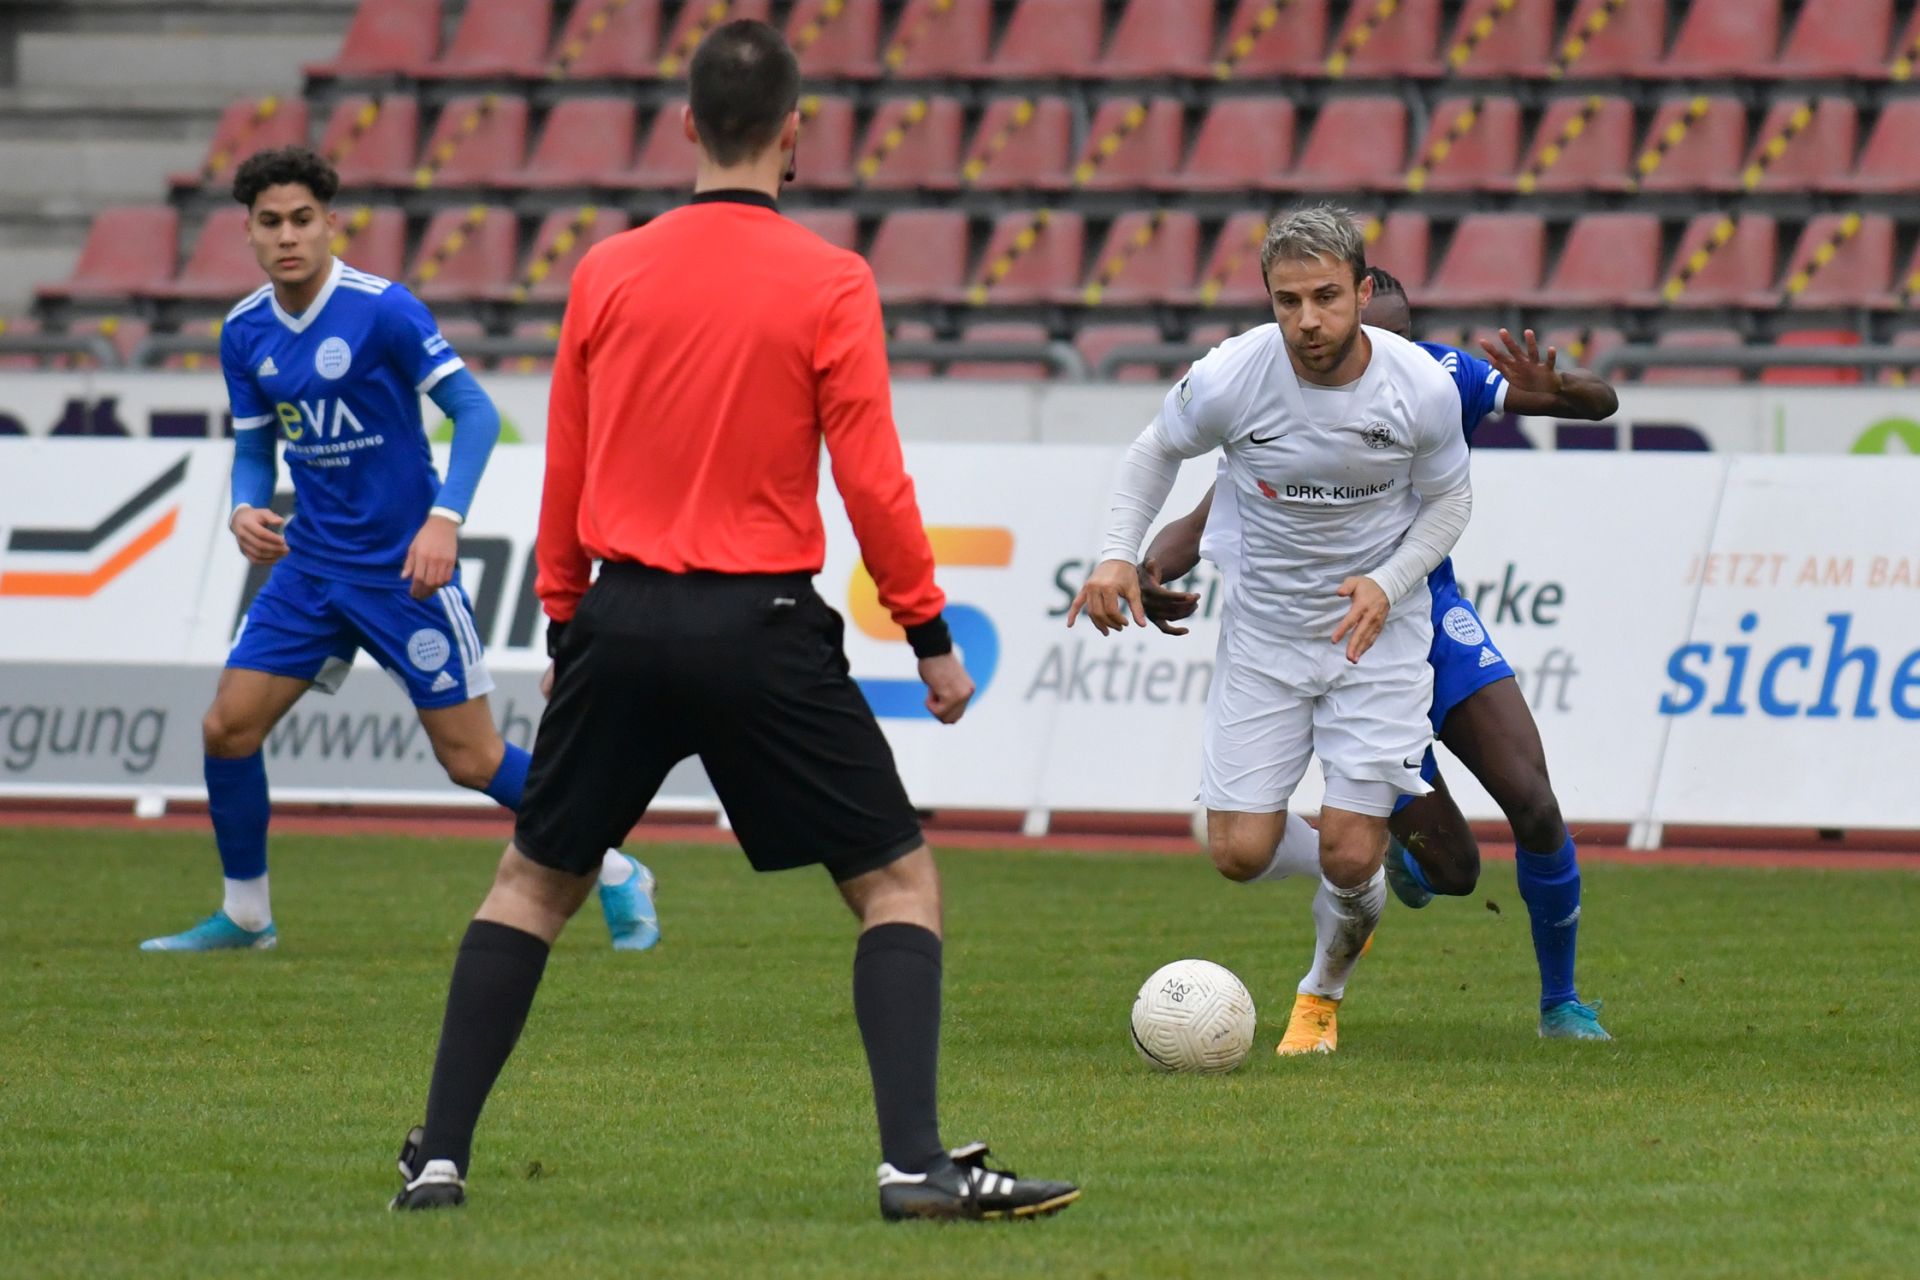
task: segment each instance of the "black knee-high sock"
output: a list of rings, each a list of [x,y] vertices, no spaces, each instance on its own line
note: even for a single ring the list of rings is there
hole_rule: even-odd
[[[937,1123],[936,1082],[941,1011],[942,943],[937,935],[918,925],[886,922],[864,931],[858,940],[854,964],[853,1001],[872,1076],[883,1159],[904,1172],[923,1172],[945,1154]]]
[[[534,935],[496,922],[474,920],[466,932],[454,966],[428,1100],[421,1159],[452,1159],[464,1177],[468,1166],[474,1129],[490,1090],[517,1042],[539,985],[550,949],[549,944]]]

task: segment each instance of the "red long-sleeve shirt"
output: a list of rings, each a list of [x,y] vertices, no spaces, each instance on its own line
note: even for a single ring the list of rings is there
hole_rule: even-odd
[[[895,622],[907,628],[936,618],[945,603],[892,416],[881,312],[872,273],[865,261],[781,216],[765,196],[726,193],[705,197],[595,246],[574,271],[551,386],[536,589],[550,618],[569,621],[589,583],[592,560],[632,561],[673,572],[780,573],[821,569],[825,535],[818,508],[818,466],[822,439],[864,559]]]

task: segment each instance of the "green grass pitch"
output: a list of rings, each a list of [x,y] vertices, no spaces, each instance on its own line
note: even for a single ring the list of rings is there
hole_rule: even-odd
[[[943,856],[949,912],[942,1123],[949,1142],[985,1137],[1015,1169],[1082,1181],[1085,1198],[1058,1218],[1018,1224],[884,1225],[875,1211],[873,1121],[849,996],[853,923],[820,872],[755,878],[731,850],[669,847],[641,851],[660,874],[665,943],[653,953],[613,955],[592,905],[559,944],[530,1025],[481,1125],[465,1212],[408,1218],[386,1213],[399,1137],[420,1116],[453,948],[498,853],[484,842],[278,837],[272,866],[282,948],[269,954],[140,955],[134,944],[211,910],[217,885],[210,842],[200,835],[0,829],[0,1272],[8,1276],[806,1276],[1905,1277],[1920,1273],[1920,1022],[1914,985],[1920,878],[1911,874],[1590,866],[1582,931],[1582,993],[1605,998],[1613,1046],[1539,1042],[1526,920],[1507,864],[1492,864],[1476,897],[1390,913],[1349,994],[1333,1059],[1278,1061],[1272,1052],[1310,948],[1306,885],[1232,887],[1196,858],[963,852]],[[1262,1032],[1249,1064],[1225,1078],[1163,1077],[1137,1060],[1126,1032],[1131,996],[1150,970],[1184,954],[1228,964],[1254,991]]]

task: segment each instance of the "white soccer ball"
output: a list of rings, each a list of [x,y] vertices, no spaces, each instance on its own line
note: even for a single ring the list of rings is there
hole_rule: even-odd
[[[1256,1016],[1252,997],[1238,977],[1225,967],[1202,959],[1182,959],[1159,968],[1143,984],[1132,1007],[1132,1042],[1144,1060],[1164,1071],[1215,1074],[1235,1070],[1249,1054],[1255,1034]]]

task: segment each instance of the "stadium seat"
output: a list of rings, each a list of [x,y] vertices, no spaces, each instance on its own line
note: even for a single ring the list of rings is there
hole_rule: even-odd
[[[460,79],[504,77],[538,77],[546,75],[553,0],[468,0],[452,40],[437,61],[414,72],[424,78]]]
[[[1393,7],[1375,1],[1349,4],[1347,18],[1326,59],[1326,74],[1337,77],[1424,77],[1438,75],[1443,67],[1436,53],[1439,35],[1440,0],[1399,0]]]
[[[577,0],[550,56],[548,74],[553,79],[600,79],[645,80],[653,78],[657,67],[661,0]]]
[[[1648,367],[1641,372],[1640,381],[1651,384],[1731,385],[1742,382],[1742,371],[1736,366],[1706,364],[1699,366]],[[1662,348],[1721,349],[1744,345],[1738,331],[1722,328],[1665,330],[1658,336],[1655,345]]]
[[[869,125],[855,165],[858,184],[878,190],[922,189],[948,192],[958,187],[963,123],[960,101],[949,97],[884,99]]]
[[[1419,294],[1418,303],[1437,307],[1509,305],[1529,300],[1537,292],[1544,263],[1546,234],[1544,223],[1537,215],[1513,213],[1470,214],[1460,221],[1436,271]]]
[[[1050,364],[1000,361],[972,363],[957,361],[948,366],[944,376],[951,380],[1042,381],[1051,377]],[[1046,328],[1037,322],[977,322],[963,327],[962,342],[987,344],[1012,342],[1045,343],[1049,338]]]
[[[1295,169],[1281,180],[1287,189],[1339,193],[1357,189],[1392,190],[1401,188],[1405,174],[1407,111],[1404,101],[1394,97],[1355,96],[1333,98],[1325,102],[1311,128]]]
[[[1726,236],[1721,225],[1728,220],[1724,214],[1710,213],[1698,216],[1689,223],[1663,278],[1663,295],[1671,307],[1743,307],[1770,308],[1778,304],[1779,295],[1775,288],[1776,224],[1772,215],[1744,214],[1734,221],[1731,236]],[[1699,270],[1690,269],[1695,253],[1708,254]]]
[[[1806,104],[1797,100],[1777,102],[1771,107],[1756,136],[1742,172],[1742,185],[1752,191],[1799,192],[1839,178],[1852,170],[1857,141],[1857,113],[1852,101],[1834,95],[1817,99],[1806,116],[1800,115]]]
[[[800,127],[797,146],[795,189],[844,190],[853,185],[854,105],[851,97],[810,95],[802,99]]]
[[[1176,76],[1198,77],[1210,74],[1213,37],[1211,5],[1197,12],[1190,0],[1130,0],[1118,21],[1097,72],[1107,78]]]
[[[1667,27],[1667,0],[1579,0],[1555,51],[1555,61],[1550,73],[1576,79],[1637,78],[1661,60]]]
[[[482,298],[511,282],[517,262],[517,225],[511,212],[505,208],[480,206],[473,209],[447,209],[433,216],[426,229],[407,282],[420,297],[429,302],[458,301]]]
[[[883,47],[881,55],[882,74],[901,80],[954,79],[971,74],[987,60],[991,25],[990,0],[910,0]]]
[[[1090,190],[1142,189],[1153,177],[1177,171],[1181,161],[1184,109],[1178,100],[1166,96],[1149,102],[1123,99],[1105,101],[1094,115],[1072,177],[1075,186]]]
[[[968,226],[965,214],[951,210],[912,210],[889,214],[880,224],[866,255],[874,272],[882,303],[923,302],[958,296],[962,291],[968,256]]]
[[[1042,302],[1075,284],[1081,277],[1085,225],[1080,214],[1068,212],[1039,213],[1019,211],[1003,214],[996,220],[987,247],[969,278],[964,300],[980,303],[1019,304]]]
[[[1758,380],[1765,385],[1857,385],[1863,381],[1863,370],[1857,367],[1837,366],[1783,366],[1764,368]],[[1778,348],[1858,347],[1862,340],[1856,330],[1820,329],[1784,331],[1775,336],[1773,345]]]
[[[1554,0],[1469,0],[1455,25],[1444,51],[1448,74],[1464,78],[1500,77],[1537,78],[1544,76],[1550,65],[1554,18]]]
[[[1074,346],[1086,362],[1090,372],[1097,372],[1101,360],[1108,354],[1120,348],[1164,343],[1158,327],[1150,324],[1090,324],[1079,327],[1074,336]],[[1158,383],[1168,380],[1165,366],[1150,361],[1142,363],[1127,362],[1117,367],[1112,376],[1113,381],[1125,383]]]
[[[1200,125],[1184,165],[1176,172],[1150,176],[1146,185],[1155,190],[1178,192],[1193,191],[1274,190],[1293,163],[1295,110],[1291,100],[1278,97],[1236,97],[1217,100]]]
[[[1323,74],[1328,41],[1327,0],[1297,0],[1276,9],[1273,0],[1238,0],[1219,48],[1214,52],[1214,75],[1221,80],[1235,79],[1255,81],[1281,76],[1318,76]]]
[[[1896,367],[1882,367],[1875,379],[1883,385],[1910,385],[1920,381],[1920,329],[1903,329],[1893,333],[1889,346],[1916,351],[1913,364],[1904,368]]]
[[[1068,185],[1067,166],[1071,143],[1072,113],[1066,99],[1054,97],[1035,99],[1006,97],[990,100],[970,145],[961,170],[963,185],[988,190],[1028,188],[1059,189]]]
[[[260,99],[246,99],[230,104],[221,115],[201,167],[196,171],[179,173],[170,177],[170,184],[176,191],[229,182],[240,163],[258,152],[291,145],[306,145],[308,129],[308,107],[304,99],[288,99],[271,95]]]
[[[1869,135],[1856,167],[1848,171],[1830,174],[1819,181],[1818,186],[1824,191],[1846,193],[1908,193],[1920,187],[1920,98],[1900,97],[1887,99]]]
[[[660,58],[656,71],[659,76],[667,78],[684,77],[692,54],[706,34],[727,22],[742,19],[769,21],[771,14],[771,0],[705,0],[683,4],[668,36],[659,46]]]
[[[1789,306],[1804,308],[1835,307],[1890,308],[1897,302],[1892,292],[1896,228],[1891,217],[1874,213],[1862,216],[1829,214],[1812,218],[1804,230],[1787,267],[1782,288]]]
[[[581,97],[560,99],[549,113],[539,141],[523,169],[494,176],[494,186],[544,189],[584,187],[610,181],[629,167],[634,150],[635,112],[629,97]]]
[[[1746,111],[1738,100],[1729,96],[1668,99],[1657,111],[1635,160],[1635,173],[1642,191],[1731,191],[1739,189],[1741,157],[1746,145]]]
[[[514,325],[511,332],[513,337],[535,341],[546,345],[550,350],[537,355],[524,355],[498,358],[492,364],[497,372],[527,375],[538,375],[550,372],[554,363],[553,349],[557,349],[561,326],[556,320],[524,320]]]
[[[936,335],[932,326],[922,321],[900,321],[889,326],[888,333],[889,348],[896,342],[925,342],[934,340]],[[894,380],[909,379],[928,379],[934,376],[934,367],[929,361],[903,361],[889,357],[889,374]]]
[[[830,208],[795,210],[788,215],[793,221],[811,231],[833,246],[850,251],[857,251],[858,228],[857,217],[851,210]]]
[[[395,94],[377,98],[354,96],[339,101],[324,131],[318,148],[335,166],[347,191],[363,186],[388,187],[406,186],[412,183],[419,125],[418,103],[412,96]]]
[[[1191,212],[1126,212],[1113,222],[1103,246],[1090,265],[1085,283],[1056,293],[1056,300],[1066,304],[1113,305],[1183,301],[1192,295],[1198,255],[1199,223]]]
[[[685,137],[683,120],[686,101],[667,101],[659,107],[650,123],[632,169],[615,177],[616,185],[650,189],[691,189],[698,160],[695,145]]]
[[[1553,347],[1560,356],[1558,363],[1563,366],[1593,367],[1600,357],[1625,344],[1625,338],[1619,329],[1608,327],[1567,327],[1550,329],[1539,335],[1543,353],[1546,347]]]
[[[1520,144],[1520,107],[1517,99],[1501,96],[1481,98],[1454,97],[1441,100],[1432,110],[1427,135],[1415,149],[1406,179],[1408,190],[1438,192],[1489,190],[1511,184],[1518,164]]]
[[[130,363],[138,348],[150,335],[151,330],[147,322],[136,318],[109,315],[89,317],[69,324],[64,331],[73,336],[97,336],[107,339],[124,365]],[[55,366],[67,369],[88,369],[101,367],[93,356],[75,356],[56,359]]]
[[[42,368],[42,356],[31,353],[16,353],[10,354],[0,351],[0,371],[9,372],[33,371]],[[0,341],[9,336],[34,336],[42,332],[38,322],[29,317],[0,317]]]
[[[430,64],[438,51],[442,12],[441,0],[361,0],[337,55],[332,62],[307,66],[306,74],[318,77],[379,76],[414,73]]]
[[[585,253],[601,241],[626,230],[632,225],[625,211],[592,206],[557,210],[547,215],[537,229],[530,252],[512,280],[493,289],[494,296],[513,301],[558,302],[567,297],[571,275]]]
[[[1596,95],[1551,99],[1525,156],[1510,186],[1521,193],[1597,191],[1620,192],[1631,190],[1633,107],[1624,97]]]
[[[140,290],[146,296],[214,302],[236,302],[267,281],[247,239],[247,210],[228,204],[208,214],[176,279]]]
[[[1884,73],[1889,59],[1889,43],[1892,32],[1892,0],[1806,0],[1777,60],[1751,69],[1743,74],[1789,78],[1874,78]]]
[[[1609,305],[1650,306],[1659,302],[1661,227],[1657,216],[1648,212],[1593,213],[1579,217],[1571,227],[1559,258],[1542,291],[1542,300],[1550,306],[1579,307]]]
[[[404,270],[407,226],[405,213],[399,208],[359,206],[340,212],[340,230],[333,243],[333,252],[358,270],[390,280],[400,280]]]
[[[486,327],[475,319],[460,317],[450,317],[437,323],[441,336],[449,341],[455,353],[467,359],[469,366],[481,365],[480,360],[466,356],[466,350],[473,349],[470,341],[486,337]],[[496,362],[486,361],[487,367],[491,367]],[[430,423],[428,429],[433,430]]]
[[[814,79],[862,79],[876,77],[880,68],[877,53],[880,25],[880,0],[797,0],[786,23],[786,36],[799,61],[803,77]]]
[[[1232,214],[1223,224],[1215,236],[1195,285],[1194,298],[1202,306],[1253,306],[1267,304],[1268,295],[1260,262],[1260,252],[1270,220],[1267,214],[1258,212]]]
[[[1407,289],[1415,292],[1414,300],[1416,305],[1421,301],[1417,291],[1427,284],[1429,276],[1428,264],[1431,234],[1428,214],[1400,210],[1391,214],[1371,228],[1366,251],[1370,265],[1378,266],[1398,278]]]
[[[483,185],[502,175],[519,172],[526,158],[528,104],[525,98],[510,93],[452,98],[443,108],[434,129],[423,148],[411,184],[420,188]]]
[[[986,63],[970,70],[972,75],[999,78],[1040,79],[1095,76],[1102,38],[1102,8],[1100,0],[1020,0],[999,43]]]
[[[1756,69],[1774,62],[1780,48],[1780,0],[1694,0],[1680,7],[1680,26],[1664,61],[1638,69],[1639,76],[1690,78],[1752,75]]]
[[[1908,81],[1915,75],[1916,62],[1920,60],[1920,8],[1916,8],[1912,16],[1892,46],[1889,64],[1880,73],[1897,81]]]
[[[168,206],[136,206],[105,209],[95,215],[73,271],[65,282],[39,288],[35,293],[43,300],[81,300],[123,297],[157,288],[172,278],[177,257],[178,212]]]

